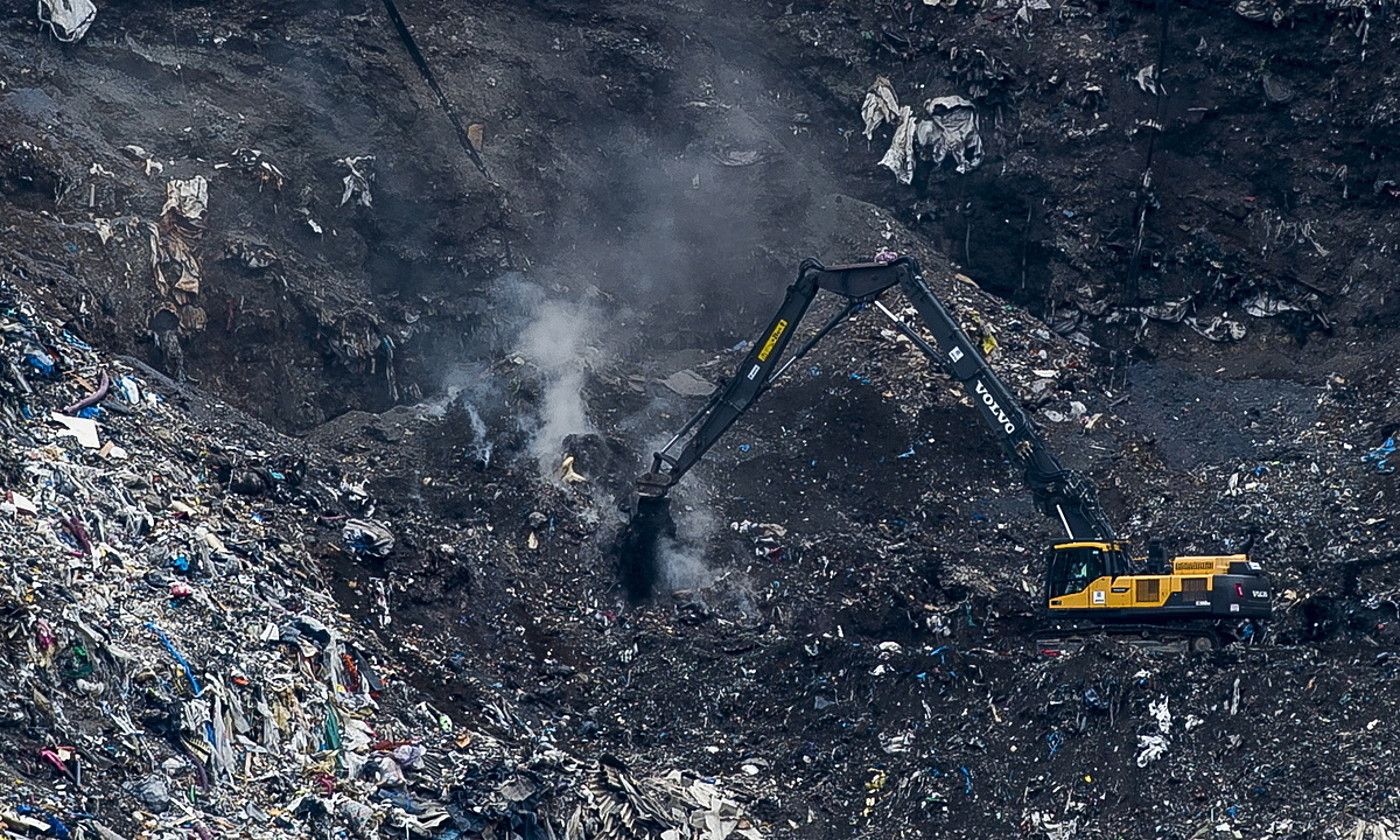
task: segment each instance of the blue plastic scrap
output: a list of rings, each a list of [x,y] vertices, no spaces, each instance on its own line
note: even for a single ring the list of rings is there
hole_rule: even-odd
[[[964,766],[959,768],[964,780],[964,791],[966,796],[972,796],[974,791],[973,774],[969,767]]]
[[[47,822],[50,836],[64,840],[69,840],[72,836],[71,830],[56,816],[38,807],[27,805],[20,805],[16,810],[23,815],[33,815]]]
[[[47,378],[52,377],[55,373],[56,367],[55,362],[51,356],[41,350],[34,349],[25,355],[24,361],[33,368],[42,376]]]
[[[1065,740],[1063,735],[1057,731],[1051,731],[1047,736],[1047,742],[1049,749],[1049,755],[1054,756],[1062,746]]]
[[[386,788],[382,788],[375,793],[374,797],[390,803],[412,815],[419,815],[426,813],[426,809],[415,801],[406,793]]]
[[[140,389],[138,381],[130,376],[122,376],[117,379],[116,386],[125,401],[132,404],[138,403],[140,398]]]
[[[91,345],[75,336],[67,330],[63,330],[61,334],[62,338],[68,343],[83,350],[90,351],[94,349]]]
[[[1397,452],[1397,445],[1395,436],[1391,435],[1379,446],[1362,456],[1363,463],[1370,463],[1374,464],[1378,473],[1385,474],[1395,473],[1396,468],[1388,463],[1389,457]]]
[[[155,634],[172,657],[181,667],[190,683],[194,695],[199,696],[202,692],[202,688],[189,663],[166,634],[152,622],[147,622],[144,626]]]

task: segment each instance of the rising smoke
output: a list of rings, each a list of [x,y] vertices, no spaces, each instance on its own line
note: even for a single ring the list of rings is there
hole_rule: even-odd
[[[715,572],[706,560],[709,539],[721,530],[718,516],[708,508],[689,506],[679,507],[674,517],[677,528],[676,537],[664,536],[658,541],[657,552],[659,582],[666,591],[708,589],[715,581]]]
[[[795,262],[812,237],[800,223],[811,196],[805,188],[794,189],[792,168],[784,162],[779,138],[744,111],[744,104],[768,95],[768,86],[743,68],[708,65],[676,69],[678,88],[706,92],[720,107],[689,107],[657,122],[653,113],[621,113],[588,122],[592,130],[558,159],[562,181],[531,241],[529,275],[507,274],[494,284],[489,318],[503,335],[492,351],[494,358],[519,357],[539,389],[526,417],[515,416],[529,436],[529,454],[544,477],[558,482],[566,436],[599,432],[600,413],[591,415],[586,391],[595,371],[628,370],[659,379],[690,363],[696,351],[727,349],[750,335],[778,301]],[[705,557],[720,529],[694,474],[677,491],[677,533],[659,544],[657,583],[667,589],[705,589],[716,579]],[[652,438],[696,406],[662,393],[627,416],[610,407],[604,433],[624,436],[639,462],[650,457]],[[603,498],[599,481],[576,487],[594,495],[598,510],[617,510],[624,499]],[[754,279],[771,277],[773,282],[755,286]]]
[[[522,433],[528,438],[528,450],[543,476],[558,481],[564,439],[571,435],[596,433],[588,414],[583,391],[589,372],[604,351],[597,345],[605,320],[597,307],[552,296],[544,287],[515,272],[501,278],[491,320],[492,329],[477,337],[479,359],[444,363],[439,397],[422,405],[429,415],[443,417],[452,405],[463,408],[472,436],[473,457],[482,465],[490,465],[496,435]],[[508,390],[517,370],[523,372],[538,396],[534,401],[508,400]]]
[[[472,436],[470,449],[473,460],[483,468],[489,467],[494,453],[494,441],[478,406],[500,404],[501,395],[484,365],[474,363],[449,366],[444,377],[442,395],[423,404],[424,413],[434,417],[444,417],[452,406],[460,405],[466,415]]]
[[[584,304],[544,299],[534,307],[522,329],[513,351],[536,369],[543,389],[538,408],[537,426],[531,439],[531,452],[544,474],[557,476],[564,439],[570,435],[595,433],[596,429],[588,415],[583,391],[590,362],[598,352],[594,344],[601,315],[595,308]]]

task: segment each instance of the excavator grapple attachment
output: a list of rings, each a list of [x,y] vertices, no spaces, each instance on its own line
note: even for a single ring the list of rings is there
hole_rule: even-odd
[[[656,583],[659,572],[659,554],[663,540],[675,539],[676,527],[671,514],[669,498],[663,495],[644,495],[639,482],[639,492],[632,515],[618,536],[614,551],[621,580],[629,598],[635,602],[643,599],[650,595]]]

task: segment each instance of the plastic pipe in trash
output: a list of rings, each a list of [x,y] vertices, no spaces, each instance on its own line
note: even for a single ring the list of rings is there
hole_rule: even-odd
[[[102,373],[100,383],[93,393],[75,402],[64,409],[64,414],[74,415],[86,408],[96,405],[106,398],[110,390],[111,381],[108,373],[104,369]]]

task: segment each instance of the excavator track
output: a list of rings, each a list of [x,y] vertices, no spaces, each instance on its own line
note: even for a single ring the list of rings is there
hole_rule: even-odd
[[[1080,622],[1048,621],[1041,624],[1034,633],[1035,646],[1042,651],[1067,653],[1076,652],[1093,638],[1108,637],[1149,650],[1165,652],[1205,652],[1245,640],[1237,628],[1229,622],[1203,620],[1178,622]],[[1253,632],[1247,635],[1256,639],[1262,637],[1262,627],[1256,624]]]

